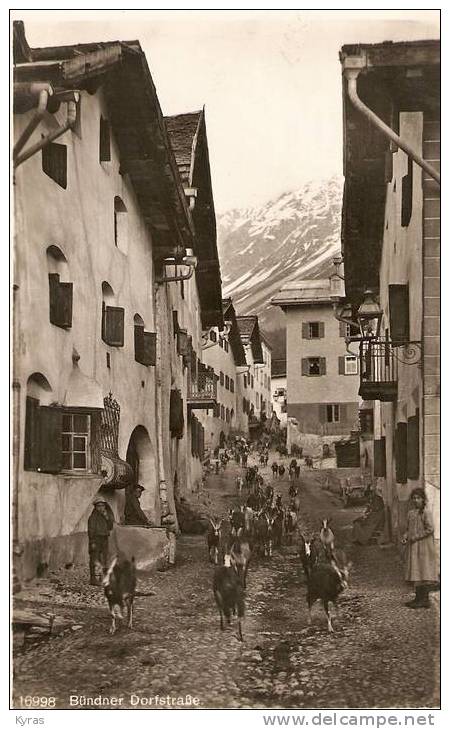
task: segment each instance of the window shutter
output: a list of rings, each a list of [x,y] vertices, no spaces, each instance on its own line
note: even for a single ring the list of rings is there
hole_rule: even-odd
[[[386,477],[386,444],[385,437],[381,437],[383,438],[374,440],[374,477]]]
[[[395,450],[396,472],[396,481],[399,483],[407,483],[407,424],[403,422],[398,422],[395,437]]]
[[[308,358],[302,358],[301,363],[301,372],[302,376],[307,376],[309,373],[309,363]]]
[[[307,322],[303,322],[302,325],[302,338],[305,339],[309,339],[309,325]]]
[[[327,407],[325,403],[320,403],[318,407],[319,407],[319,423],[323,423],[327,422],[327,416],[326,409]]]
[[[156,333],[150,332],[144,332],[143,337],[143,359],[142,363],[146,366],[156,366]]]
[[[179,390],[171,390],[170,397],[170,404],[169,427],[172,437],[182,438],[184,431],[184,424],[183,401]]]
[[[324,338],[325,334],[325,326],[324,322],[319,322],[319,338]]]
[[[51,323],[62,328],[70,328],[72,325],[72,313],[73,287],[73,283],[61,283],[59,274],[49,274],[49,289],[50,321]]]
[[[178,314],[177,310],[173,310],[172,313],[173,327],[173,331],[174,335],[177,335],[179,331]]]
[[[420,443],[419,420],[419,410],[416,408],[416,414],[408,419],[407,432],[407,474],[409,479],[415,480],[419,478],[420,474]]]
[[[409,286],[406,284],[389,284],[389,302],[390,324],[390,334],[393,343],[400,343],[409,341]]]
[[[39,401],[38,399],[27,396],[26,401],[25,431],[24,454],[24,470],[36,470],[39,465]]]
[[[109,121],[101,116],[100,121],[100,135],[99,154],[99,158],[100,162],[111,161],[110,138],[110,128]]]
[[[326,358],[322,357],[320,359],[320,373],[321,375],[325,375],[326,373]]]
[[[66,145],[55,143],[48,143],[42,149],[42,168],[43,172],[56,182],[60,186],[66,190],[67,184],[67,149]]]
[[[144,344],[144,326],[139,324],[134,324],[134,341],[135,355],[135,359],[138,363],[142,363],[143,358]]]
[[[347,406],[345,403],[341,403],[337,405],[338,411],[338,421],[334,421],[337,422],[345,423],[347,419]]]
[[[106,306],[104,310],[104,317],[103,338],[105,342],[111,346],[115,346],[122,347],[124,344],[124,309],[120,307],[116,307]]]
[[[177,333],[177,353],[183,356],[187,356],[189,352],[188,343],[188,339],[187,330],[178,328]]]
[[[39,406],[39,439],[40,445],[39,452],[39,470],[48,473],[57,473],[61,471],[62,463],[62,412],[61,408],[49,406]]]
[[[339,324],[339,336],[343,338],[344,337],[346,336],[346,325],[345,323],[340,321]]]
[[[91,437],[90,441],[91,459],[91,469],[93,473],[100,473],[101,469],[101,435],[102,413],[103,411],[93,411],[90,417],[91,423]]]
[[[338,361],[338,369],[339,375],[345,375],[345,356],[339,356]]]
[[[406,227],[409,225],[412,213],[413,178],[413,166],[411,158],[408,156],[408,173],[402,179],[402,196],[401,219],[401,223],[402,227]]]

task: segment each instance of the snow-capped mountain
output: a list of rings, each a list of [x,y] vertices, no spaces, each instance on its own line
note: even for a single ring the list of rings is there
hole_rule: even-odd
[[[342,182],[340,178],[334,177],[327,180],[310,182],[295,191],[287,193],[259,208],[232,210],[218,216],[218,240],[224,296],[231,296],[238,314],[256,313],[266,331],[284,324],[283,312],[269,304],[271,298],[287,281],[328,276],[332,269],[331,259],[340,248],[340,220],[342,200]]]

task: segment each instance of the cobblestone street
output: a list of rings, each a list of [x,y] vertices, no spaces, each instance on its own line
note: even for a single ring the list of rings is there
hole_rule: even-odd
[[[23,602],[19,605],[43,612],[52,611],[76,624],[69,630],[26,651],[18,650],[15,662],[15,708],[20,706],[20,696],[56,696],[56,708],[68,708],[70,696],[124,698],[119,708],[142,708],[154,696],[197,697],[201,708],[315,707],[437,707],[439,699],[434,686],[438,686],[438,595],[433,593],[431,610],[409,610],[402,605],[408,594],[397,552],[391,547],[349,545],[352,520],[361,513],[362,507],[343,508],[341,499],[320,488],[321,471],[302,469],[302,528],[317,530],[319,517],[332,515],[338,546],[346,547],[354,564],[349,587],[340,600],[340,616],[333,619],[335,634],[328,635],[324,612],[317,602],[313,611],[313,625],[308,627],[304,582],[295,545],[276,551],[272,559],[253,561],[249,571],[243,645],[237,640],[235,622],[222,634],[211,588],[213,567],[208,563],[205,536],[184,536],[179,539],[176,567],[139,578],[133,630],[121,626],[114,638],[108,634],[109,618],[101,588],[88,587],[87,570],[66,570],[51,575],[40,589],[40,602]],[[221,476],[210,476],[207,483],[212,513],[225,514],[236,499],[234,492],[236,465],[232,462]],[[276,482],[276,490],[287,496],[288,479]],[[262,473],[269,480],[269,468]]]

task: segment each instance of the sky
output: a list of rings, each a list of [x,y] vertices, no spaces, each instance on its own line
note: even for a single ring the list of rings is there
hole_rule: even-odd
[[[113,40],[139,40],[146,55],[164,115],[170,115],[205,108],[215,206],[218,213],[231,209],[258,206],[309,181],[342,174],[342,98],[339,50],[343,44],[439,38],[439,11],[414,10],[392,11],[269,11],[178,11],[174,10],[152,11],[22,11],[14,12],[13,17],[24,19],[27,39],[31,47]]]

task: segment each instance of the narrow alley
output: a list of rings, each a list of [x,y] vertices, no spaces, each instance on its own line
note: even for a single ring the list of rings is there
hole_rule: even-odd
[[[178,541],[177,565],[169,571],[139,576],[133,630],[121,626],[114,638],[109,635],[109,616],[101,588],[89,587],[87,569],[60,570],[41,582],[32,600],[22,600],[21,607],[55,613],[73,626],[63,633],[26,649],[18,648],[15,661],[14,708],[24,707],[24,696],[55,697],[54,708],[86,708],[85,697],[102,697],[93,708],[165,708],[148,702],[155,696],[192,697],[199,708],[298,708],[431,707],[439,705],[437,644],[438,618],[437,596],[433,596],[431,610],[411,611],[402,606],[408,595],[397,551],[392,547],[351,545],[351,521],[362,512],[361,507],[343,508],[342,500],[322,488],[323,472],[301,467],[301,529],[308,533],[317,530],[321,516],[332,516],[338,547],[344,547],[353,563],[349,589],[340,597],[340,616],[333,618],[335,633],[328,635],[325,616],[318,602],[313,609],[313,624],[308,627],[304,581],[295,543],[275,551],[273,559],[254,559],[249,571],[243,644],[236,639],[236,621],[222,634],[212,591],[213,566],[208,563],[205,535],[184,535]],[[206,487],[211,513],[225,515],[237,499],[234,482],[238,467],[232,462],[220,476],[209,476]],[[287,500],[288,479],[275,481],[275,488]],[[124,699],[117,706],[108,706],[109,696]],[[261,470],[266,480],[273,479],[268,468]]]

